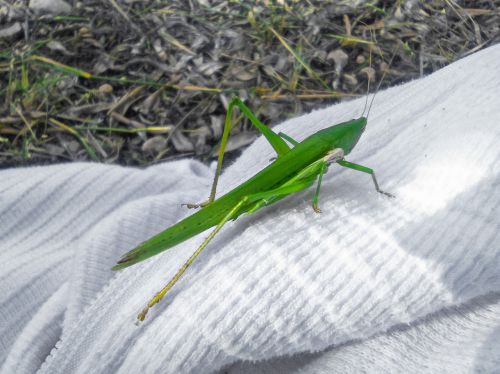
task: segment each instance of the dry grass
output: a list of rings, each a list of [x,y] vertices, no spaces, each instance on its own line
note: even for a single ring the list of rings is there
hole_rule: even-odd
[[[70,16],[35,15],[26,6],[27,1],[7,2],[0,0],[0,25],[21,29],[11,37],[0,37],[0,163],[2,167],[65,161],[86,160],[133,165],[145,165],[177,157],[194,156],[204,159],[210,158],[221,134],[226,103],[233,94],[241,96],[265,123],[274,124],[292,116],[351,97],[365,94],[368,77],[378,80],[382,71],[388,71],[383,86],[388,86],[428,74],[462,57],[500,41],[500,1],[331,1],[195,1],[77,1]],[[256,133],[244,118],[239,117],[229,147],[234,151],[255,139]],[[395,50],[396,55],[391,65],[386,64]]]

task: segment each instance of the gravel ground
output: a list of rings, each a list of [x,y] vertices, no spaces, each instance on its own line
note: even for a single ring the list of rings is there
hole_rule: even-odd
[[[66,2],[62,0],[0,1],[0,167],[4,167],[86,160],[142,166],[180,157],[194,157],[209,161],[216,153],[228,101],[232,95],[239,95],[264,123],[271,125],[313,109],[365,94],[370,79],[372,92],[385,72],[382,88],[423,76],[467,55],[500,41],[500,1],[222,1],[218,0],[162,1],[107,0]],[[247,119],[237,115],[229,149],[234,155],[258,135]]]

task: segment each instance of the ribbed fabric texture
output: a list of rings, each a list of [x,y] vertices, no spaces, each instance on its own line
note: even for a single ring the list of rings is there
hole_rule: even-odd
[[[348,159],[375,169],[381,188],[397,195],[394,200],[375,193],[369,175],[333,166],[324,178],[320,203],[323,213],[315,214],[310,206],[313,190],[296,194],[273,206],[227,224],[169,294],[137,328],[134,318],[149,298],[165,284],[204,238],[203,234],[132,268],[114,274],[110,269],[122,253],[191,212],[179,205],[184,202],[202,201],[208,194],[214,170],[189,160],[168,163],[143,170],[81,163],[0,171],[0,366],[3,373],[202,373],[225,371],[232,373],[434,372],[500,372],[500,62],[500,46],[495,46],[454,63],[430,76],[378,94],[369,117],[367,130]],[[363,98],[291,119],[277,128],[298,140],[324,127],[359,116],[365,102]],[[263,168],[274,154],[262,136],[222,175],[219,190],[225,192]]]

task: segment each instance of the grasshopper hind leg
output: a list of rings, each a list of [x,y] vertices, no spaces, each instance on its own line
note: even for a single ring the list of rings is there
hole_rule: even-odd
[[[268,205],[290,194],[297,192],[306,188],[312,184],[312,180],[299,180],[284,186],[275,189],[245,196],[240,199],[230,210],[207,237],[197,249],[166,285],[150,300],[141,312],[137,316],[138,322],[143,321],[150,309],[162,299],[166,294],[177,282],[188,268],[213,238],[228,221],[237,217],[243,212],[249,214],[263,206]]]
[[[238,212],[247,201],[249,197],[243,197],[224,217],[215,228],[207,237],[197,249],[164,287],[152,298],[138,315],[137,318],[139,322],[144,320],[149,310],[163,298],[166,294],[177,282],[188,268],[208,244],[224,225],[227,222],[233,218],[237,217]]]

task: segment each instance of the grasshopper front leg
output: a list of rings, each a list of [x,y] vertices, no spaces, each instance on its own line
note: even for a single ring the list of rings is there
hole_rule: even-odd
[[[378,183],[374,172],[373,169],[357,164],[343,160],[341,160],[337,161],[337,163],[342,166],[348,168],[366,173],[371,175],[376,191],[389,197],[393,198],[396,197],[392,194],[381,190]]]
[[[324,174],[327,170],[329,164],[336,162],[340,160],[344,157],[344,150],[340,148],[336,148],[327,153],[327,155],[323,158],[323,162],[320,165],[318,173],[318,180],[317,187],[315,193],[313,197],[313,202],[312,206],[314,211],[317,213],[321,213],[321,209],[318,206],[319,197],[322,179]]]

